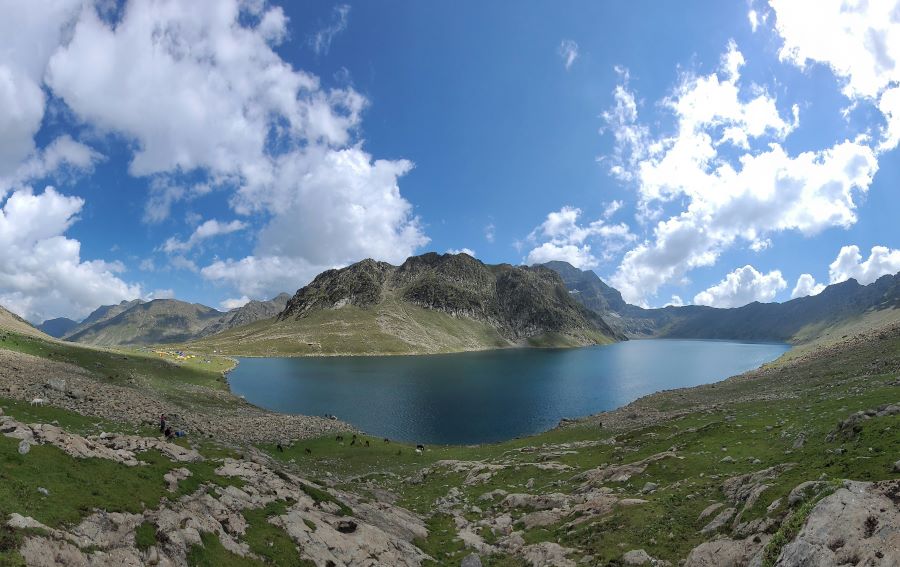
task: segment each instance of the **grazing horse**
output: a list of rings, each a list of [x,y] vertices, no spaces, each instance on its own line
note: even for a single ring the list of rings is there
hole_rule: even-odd
[[[305,448],[305,452],[307,455],[311,455],[312,453],[312,451],[309,447]]]
[[[416,452],[419,454],[423,453],[425,449],[424,445],[420,444],[419,443],[416,447]]]
[[[390,443],[390,440],[388,438],[384,438],[383,442],[386,444]]]
[[[35,398],[31,400],[30,405],[33,406],[44,406],[45,401],[41,398]]]
[[[370,443],[369,440],[366,440],[365,443],[365,447],[370,447]]]

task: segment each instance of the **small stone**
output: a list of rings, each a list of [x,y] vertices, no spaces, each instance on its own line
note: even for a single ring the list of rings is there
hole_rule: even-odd
[[[20,455],[25,455],[29,453],[31,445],[26,441],[24,440],[19,443],[18,447],[18,451]]]
[[[461,562],[460,567],[482,567],[482,563],[479,556],[473,553],[465,557]]]
[[[659,488],[658,484],[651,482],[647,482],[644,486],[641,491],[642,493],[647,494],[655,491]]]
[[[37,490],[40,493],[45,496],[49,496],[50,494],[49,490],[43,487],[38,487]]]
[[[734,463],[735,461],[735,459],[734,458],[730,456],[727,456],[720,460],[720,462],[725,463]]]

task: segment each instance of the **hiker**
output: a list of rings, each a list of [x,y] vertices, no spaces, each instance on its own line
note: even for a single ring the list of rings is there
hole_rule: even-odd
[[[160,416],[159,425],[159,430],[161,433],[165,431],[166,425],[166,418],[165,414],[161,414]]]
[[[170,441],[173,437],[173,431],[171,427],[172,426],[167,426],[164,431],[165,436],[168,441]]]

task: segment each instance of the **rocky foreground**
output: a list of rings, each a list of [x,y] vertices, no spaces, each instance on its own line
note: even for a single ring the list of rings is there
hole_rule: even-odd
[[[240,487],[203,484],[194,492],[179,498],[163,499],[159,507],[148,509],[141,514],[93,512],[77,525],[60,529],[51,528],[33,519],[14,512],[6,519],[7,527],[30,531],[19,551],[29,566],[135,566],[150,565],[173,566],[186,565],[190,547],[202,545],[202,534],[214,534],[226,550],[239,557],[256,558],[242,539],[248,526],[243,513],[279,502],[285,503],[284,512],[269,519],[271,523],[283,529],[297,546],[298,556],[316,565],[403,566],[420,565],[427,556],[410,542],[415,538],[428,536],[423,522],[411,513],[387,503],[365,501],[349,493],[322,487],[273,466],[263,454],[253,452],[244,459],[223,458],[216,462],[215,475],[242,481]],[[155,448],[176,464],[205,460],[197,451],[154,438],[108,433],[87,437],[67,432],[51,424],[25,424],[0,414],[0,431],[6,437],[20,440],[19,452],[27,458],[31,445],[51,444],[75,459],[106,459],[131,468],[147,464],[137,459],[141,453]],[[140,526],[150,522],[155,529],[154,543],[140,550],[136,533]],[[187,468],[173,468],[164,478],[173,494],[179,483],[192,475]],[[326,498],[309,496],[325,492]]]

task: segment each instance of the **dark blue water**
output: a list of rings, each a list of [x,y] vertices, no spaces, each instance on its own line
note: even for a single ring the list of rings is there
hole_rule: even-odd
[[[555,426],[561,418],[583,416],[622,406],[646,394],[662,390],[714,382],[757,367],[787,351],[788,345],[689,340],[635,340],[607,346],[570,349],[515,349],[431,356],[284,358],[244,358],[229,376],[232,391],[257,405],[280,412],[313,415],[333,414],[370,434],[406,441],[437,444],[467,444],[498,441],[540,432]]]

